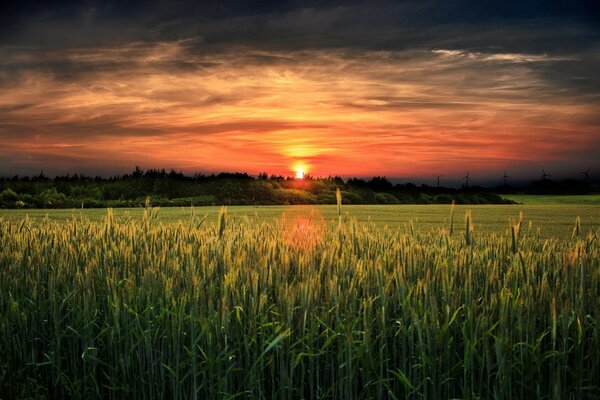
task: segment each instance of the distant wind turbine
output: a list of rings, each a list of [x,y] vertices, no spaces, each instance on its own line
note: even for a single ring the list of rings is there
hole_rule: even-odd
[[[583,171],[579,173],[584,175],[585,184],[586,183],[590,182],[589,181],[590,172],[592,168],[591,167],[584,171]]]
[[[507,186],[507,179],[512,177],[510,176],[508,176],[506,172],[506,170],[504,170],[503,180],[504,184],[504,186]]]
[[[444,176],[442,175],[434,175],[434,178],[436,178],[437,186],[438,189],[440,186],[440,178]]]
[[[469,178],[470,172],[469,170],[466,175],[462,178],[465,179],[465,188],[468,188],[469,186],[470,176]]]
[[[546,180],[547,177],[551,177],[551,175],[546,173],[544,169],[542,169],[542,180]]]

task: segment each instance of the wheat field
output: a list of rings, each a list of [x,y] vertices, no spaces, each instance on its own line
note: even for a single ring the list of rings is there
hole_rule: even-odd
[[[448,208],[445,223],[423,229],[416,220],[395,228],[358,220],[337,207],[338,219],[325,218],[318,213],[284,215],[274,222],[248,216],[231,217],[225,208],[207,218],[200,210],[190,210],[188,219],[163,224],[158,209],[147,207],[140,218],[117,216],[108,209],[100,222],[80,216],[63,221],[1,218],[0,227],[0,399],[36,398],[225,399],[450,399],[541,399],[596,398],[600,395],[600,230],[573,219],[569,234],[549,238],[527,224],[515,213],[503,232],[479,231],[473,214]]]

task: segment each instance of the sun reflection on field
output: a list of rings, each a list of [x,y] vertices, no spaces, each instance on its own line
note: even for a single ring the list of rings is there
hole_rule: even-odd
[[[313,248],[322,241],[326,227],[324,217],[321,211],[316,206],[296,206],[286,209],[282,214],[279,222],[280,226],[281,237],[291,248],[308,250]]]

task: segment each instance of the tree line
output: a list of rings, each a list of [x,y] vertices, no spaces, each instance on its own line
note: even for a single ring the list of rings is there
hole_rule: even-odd
[[[513,189],[507,186],[491,189],[472,187],[457,189],[411,184],[394,184],[384,177],[374,177],[370,179],[353,178],[345,180],[339,177],[316,178],[308,176],[301,180],[282,176],[263,173],[255,177],[242,173],[197,174],[187,176],[180,172],[153,169],[143,170],[137,167],[132,173],[105,178],[101,177],[90,177],[76,174],[49,178],[42,173],[31,177],[0,178],[0,208],[67,208],[142,207],[149,196],[153,206],[262,205],[312,204],[335,204],[335,190],[340,187],[345,204],[445,204],[454,201],[458,204],[498,204],[511,203],[497,194],[498,192],[509,193]],[[539,184],[530,187],[539,189]]]

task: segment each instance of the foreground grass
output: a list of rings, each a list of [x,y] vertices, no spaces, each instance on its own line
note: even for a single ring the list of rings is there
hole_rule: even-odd
[[[232,218],[221,213],[212,225],[198,215],[176,223],[158,223],[156,210],[147,209],[141,218],[118,218],[110,210],[100,222],[78,218],[67,222],[19,220],[0,220],[0,393],[7,398],[349,398],[593,398],[599,395],[600,357],[600,249],[597,234],[579,225],[570,236],[547,239],[515,221],[510,234],[478,232],[469,219],[429,230],[410,222],[405,229],[395,229],[342,217],[333,223],[317,214],[288,214],[276,224],[249,217]]]

